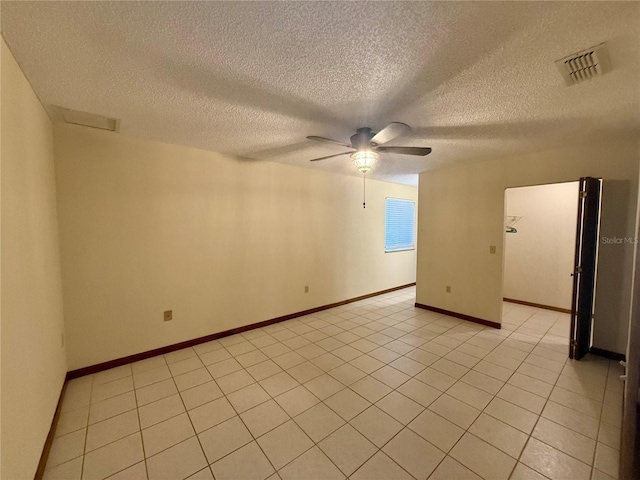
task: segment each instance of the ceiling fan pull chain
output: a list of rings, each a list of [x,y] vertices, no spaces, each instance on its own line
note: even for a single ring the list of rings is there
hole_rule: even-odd
[[[366,208],[366,173],[363,173],[363,208]]]

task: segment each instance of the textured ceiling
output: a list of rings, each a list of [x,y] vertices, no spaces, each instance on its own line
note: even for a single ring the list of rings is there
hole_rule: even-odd
[[[393,120],[412,125],[413,132],[389,144],[433,147],[433,153],[425,158],[383,154],[370,177],[415,185],[417,172],[457,162],[540,150],[598,135],[609,135],[640,127],[640,3],[588,2],[158,2],[1,2],[2,34],[43,103],[121,118],[120,133],[227,153],[255,161],[266,160],[357,175],[347,156],[310,164],[309,159],[342,151],[341,147],[305,141],[307,135],[321,135],[345,141],[362,125],[380,129]],[[566,88],[553,61],[604,41],[608,42],[613,71],[589,82]]]

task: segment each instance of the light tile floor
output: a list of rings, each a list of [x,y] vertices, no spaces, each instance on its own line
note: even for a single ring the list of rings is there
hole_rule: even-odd
[[[409,288],[73,380],[69,383],[45,475],[47,479],[287,479],[509,479],[617,479],[623,384],[619,379],[620,369],[616,363],[590,355],[581,362],[567,361],[568,315],[505,303],[501,331],[414,308],[415,288]]]

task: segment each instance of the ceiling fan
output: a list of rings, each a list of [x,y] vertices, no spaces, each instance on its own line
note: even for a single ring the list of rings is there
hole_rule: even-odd
[[[339,145],[352,149],[349,151],[313,159],[309,161],[318,161],[336,157],[343,155],[351,155],[354,164],[360,172],[364,174],[371,170],[372,166],[378,158],[378,152],[384,152],[398,154],[424,156],[428,155],[432,149],[428,147],[418,147],[384,146],[384,144],[401,135],[410,131],[410,127],[404,123],[396,122],[392,122],[384,128],[379,133],[374,133],[371,128],[366,127],[358,128],[356,134],[350,137],[351,146],[342,142],[319,136],[307,136],[306,139]]]

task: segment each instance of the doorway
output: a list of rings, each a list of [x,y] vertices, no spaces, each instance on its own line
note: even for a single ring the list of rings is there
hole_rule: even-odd
[[[569,337],[569,357],[580,358],[589,351],[592,344],[592,314],[594,305],[601,180],[585,178],[581,181],[511,188],[505,190],[505,240],[503,299],[506,301],[564,313],[571,315]]]

